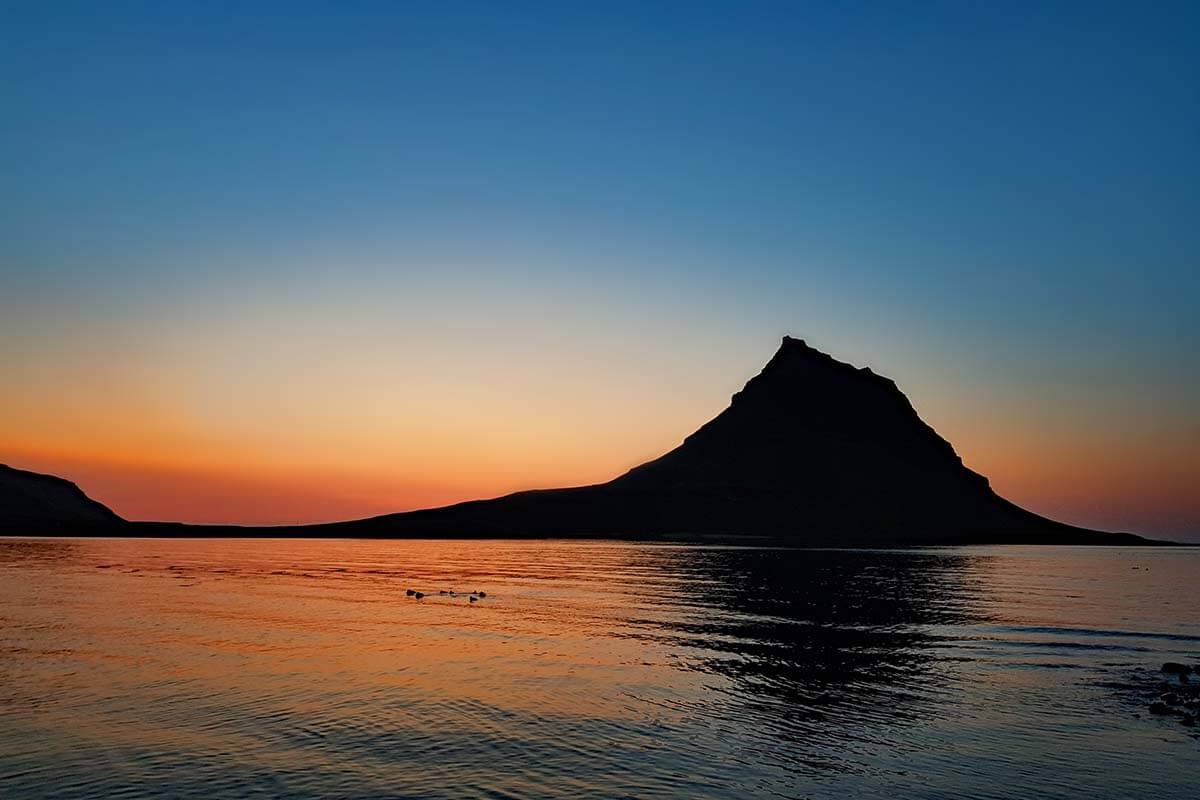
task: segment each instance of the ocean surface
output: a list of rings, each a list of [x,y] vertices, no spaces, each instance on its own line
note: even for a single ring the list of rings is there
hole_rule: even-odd
[[[800,551],[591,542],[0,539],[0,797],[9,798],[653,798],[1200,798],[1200,730],[1145,710],[1162,662],[1200,660],[1200,549],[986,547],[905,551]],[[473,604],[464,592],[487,594]]]

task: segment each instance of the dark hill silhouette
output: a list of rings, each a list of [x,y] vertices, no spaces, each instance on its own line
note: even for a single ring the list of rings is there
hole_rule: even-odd
[[[87,515],[112,515],[108,523],[125,535],[419,537],[608,537],[638,539],[723,539],[763,541],[799,546],[850,546],[1002,543],[1151,544],[1139,536],[1085,530],[1040,517],[995,495],[986,478],[966,468],[950,444],[923,422],[892,380],[835,360],[796,339],[787,337],[765,368],[734,396],[729,407],[670,452],[607,483],[581,487],[520,492],[498,498],[348,522],[280,528],[187,525],[171,523],[124,523],[65,481],[35,475],[36,479],[57,481],[58,493],[22,495],[0,519],[0,533],[34,532],[33,522],[52,533],[58,520],[76,526]]]
[[[797,545],[952,544],[993,542],[1134,543],[1147,541],[1130,534],[1101,533],[1054,522],[1020,508],[993,493],[986,478],[966,468],[950,444],[923,422],[892,380],[836,360],[796,339],[787,337],[765,368],[734,396],[729,407],[670,452],[607,483],[585,487],[521,492],[500,498],[311,528],[315,534],[376,536],[610,536],[644,538],[759,537]]]
[[[125,524],[121,518],[102,504],[90,498],[73,483],[62,478],[16,469],[0,463],[0,533],[11,535],[42,534],[72,534],[102,532]]]

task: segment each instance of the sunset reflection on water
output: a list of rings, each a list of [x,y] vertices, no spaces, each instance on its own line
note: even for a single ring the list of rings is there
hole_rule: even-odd
[[[1200,610],[1192,586],[1200,563],[1192,551],[1059,548],[977,548],[913,551],[799,551],[606,543],[263,540],[0,540],[0,793],[5,796],[312,797],[878,796],[1070,797],[1120,787],[1122,796],[1171,797],[1200,780],[1200,746],[1183,728],[1142,718],[1106,685],[1172,658],[1200,657]],[[428,594],[420,602],[404,594],[409,587]],[[488,595],[473,604],[465,594],[476,589]]]

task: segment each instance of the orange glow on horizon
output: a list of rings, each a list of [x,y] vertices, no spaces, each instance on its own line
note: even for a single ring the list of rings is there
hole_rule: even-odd
[[[17,467],[59,475],[78,483],[84,491],[128,519],[243,524],[290,524],[347,520],[495,496],[524,489],[588,484],[610,479],[659,452],[622,456],[611,452],[589,464],[583,454],[556,470],[554,463],[538,463],[534,449],[515,447],[509,455],[481,449],[455,458],[436,450],[413,452],[411,462],[355,469],[343,463],[304,467],[242,453],[195,452],[192,462],[183,461],[184,452],[104,454],[10,446],[0,449],[0,460]],[[967,465],[987,476],[997,493],[1037,512],[1065,522],[1135,531],[1134,516],[1178,527],[1200,518],[1200,500],[1193,490],[1192,477],[1200,472],[1200,456],[1180,442],[1151,452],[1100,447],[1039,446],[1037,437],[980,439],[967,451],[958,447]],[[662,443],[662,453],[679,441]]]
[[[669,450],[722,410],[749,375],[728,367],[751,357],[707,354],[686,363],[652,354],[637,362],[626,348],[573,350],[564,343],[494,349],[465,338],[435,357],[414,343],[408,350],[390,340],[357,350],[348,339],[294,341],[285,327],[269,335],[252,329],[242,332],[260,351],[243,354],[229,331],[207,337],[180,333],[174,342],[146,338],[108,356],[52,338],[46,358],[15,360],[7,375],[10,391],[0,397],[0,463],[65,477],[127,519],[207,523],[288,524],[346,520],[506,494],[516,490],[600,483]],[[942,376],[927,374],[898,382],[925,420],[953,444],[968,466],[988,477],[998,494],[1050,518],[1087,526],[1137,532],[1200,530],[1200,494],[1194,491],[1200,460],[1196,439],[1150,418],[1123,417],[1120,428],[1101,415],[1092,420],[1031,406],[980,395]],[[84,391],[64,391],[64,377]]]

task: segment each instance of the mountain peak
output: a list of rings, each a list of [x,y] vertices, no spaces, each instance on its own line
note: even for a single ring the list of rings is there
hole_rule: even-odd
[[[876,373],[867,367],[860,368],[839,360],[807,344],[805,340],[784,335],[779,348],[757,376],[751,379],[732,399],[733,404],[748,402],[780,404],[787,406],[790,413],[811,415],[829,419],[843,417],[852,412],[868,414],[870,405],[880,405],[903,415],[917,416],[907,399],[892,380]]]
[[[781,344],[774,357],[817,356],[827,358],[833,361],[832,357],[807,344],[806,340],[785,335],[782,339]]]
[[[868,367],[859,368],[842,361],[808,344],[805,340],[785,335],[782,339],[780,347],[768,362],[764,371],[773,365],[806,363],[812,366],[818,365],[840,371],[847,374],[853,373],[876,374]]]

